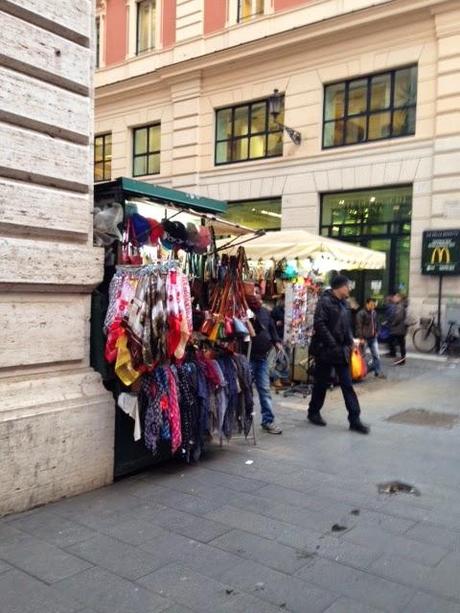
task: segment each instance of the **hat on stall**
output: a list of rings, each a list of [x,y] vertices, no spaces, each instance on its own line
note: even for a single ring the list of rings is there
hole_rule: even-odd
[[[155,245],[158,241],[160,239],[163,237],[164,231],[162,224],[157,221],[153,219],[148,219],[149,224],[150,228],[150,242]]]
[[[187,232],[185,226],[181,222],[177,221],[172,221],[165,219],[162,223],[163,228],[165,232],[165,235],[162,240],[164,246],[170,249],[174,247],[183,247],[187,240]]]
[[[210,245],[212,240],[211,233],[210,229],[205,226],[200,226],[197,240],[195,243],[195,247],[194,249],[196,253],[201,254],[205,253]]]
[[[138,213],[134,213],[131,217],[132,224],[136,240],[141,245],[142,245],[148,242],[150,238],[150,225],[148,220],[144,217]]]
[[[199,238],[199,233],[198,229],[194,223],[188,222],[187,225],[187,236],[186,247],[187,251],[193,251],[197,242]]]
[[[339,274],[335,276],[334,276],[331,281],[331,289],[339,289],[345,286],[349,285],[350,281],[346,276]]]

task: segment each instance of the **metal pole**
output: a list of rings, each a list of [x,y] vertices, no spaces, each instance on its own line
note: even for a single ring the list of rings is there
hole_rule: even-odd
[[[439,333],[438,341],[437,346],[438,351],[439,351],[441,339],[441,315],[442,297],[442,293],[443,275],[441,274],[439,275],[438,294],[438,307],[437,322]]]

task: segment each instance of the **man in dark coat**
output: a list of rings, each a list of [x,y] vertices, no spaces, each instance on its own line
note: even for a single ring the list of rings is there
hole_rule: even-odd
[[[367,343],[372,355],[374,373],[376,377],[384,379],[386,378],[381,369],[381,365],[378,342],[378,326],[376,308],[376,301],[372,298],[368,298],[366,301],[365,307],[358,312],[356,320],[356,334],[364,348]]]
[[[393,297],[393,309],[388,319],[391,337],[390,338],[391,356],[396,358],[393,364],[399,366],[403,366],[406,361],[406,345],[407,323],[407,301],[397,292]],[[400,358],[397,358],[396,353],[396,346],[399,346],[400,352]]]
[[[350,356],[354,341],[351,328],[351,319],[346,300],[350,297],[350,281],[344,275],[338,275],[331,280],[331,289],[325,291],[318,302],[314,318],[314,333],[309,352],[315,357],[316,363],[312,395],[308,411],[308,420],[313,424],[319,426],[326,426],[326,422],[322,419],[320,412],[323,406],[333,367],[339,381],[347,410],[351,430],[364,434],[369,434],[370,428],[361,422],[359,401],[353,387],[350,370]]]
[[[262,428],[268,433],[277,435],[282,433],[281,428],[275,423],[270,388],[270,384],[269,369],[267,357],[270,350],[273,346],[280,348],[282,347],[281,342],[276,329],[275,323],[270,313],[262,304],[262,300],[259,286],[255,286],[253,294],[247,296],[248,305],[254,314],[253,323],[256,335],[252,340],[250,362],[255,384],[259,397],[261,412]]]

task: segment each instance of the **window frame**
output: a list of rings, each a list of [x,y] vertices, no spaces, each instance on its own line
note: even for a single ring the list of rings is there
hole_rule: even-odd
[[[385,70],[354,77],[349,79],[341,79],[326,83],[323,86],[322,142],[322,150],[326,150],[372,143],[386,140],[390,140],[415,136],[416,132],[416,118],[418,87],[418,63],[412,63],[389,70]],[[395,95],[395,87],[396,73],[413,68],[417,68],[416,93],[415,102],[404,107],[395,107],[394,101]],[[373,78],[389,74],[391,84],[390,99],[390,103],[388,107],[384,109],[371,110],[371,98],[372,92],[371,83]],[[343,84],[345,88],[344,99],[344,113],[342,117],[338,119],[326,120],[326,92],[328,87]],[[366,96],[366,111],[352,115],[348,115],[349,92],[350,84],[360,80],[365,80],[367,89]],[[371,116],[380,114],[385,112],[389,112],[391,117],[390,126],[390,134],[379,138],[369,139],[369,121]],[[406,134],[393,134],[394,126],[394,113],[403,109],[415,109],[414,122],[414,131]],[[363,116],[366,120],[366,139],[359,141],[350,143],[346,143],[346,133],[347,121],[353,118],[362,118]],[[343,138],[343,142],[339,144],[325,145],[325,131],[326,125],[338,123],[337,122],[342,120],[344,125]]]
[[[265,139],[265,151],[268,152],[268,136],[271,134],[280,134],[283,139],[283,127],[276,130],[269,130],[270,121],[269,112],[269,100],[267,97],[247,102],[218,108],[215,109],[215,128],[214,151],[214,166],[220,166],[230,164],[243,163],[268,159],[283,157],[283,142],[280,154],[272,155],[267,154],[257,157],[250,158],[250,141],[251,137],[264,135]],[[219,143],[230,142],[232,146],[235,142],[244,139],[248,139],[248,157],[244,159],[232,160],[221,162],[217,162],[217,151]],[[265,121],[265,128],[263,132],[251,133],[252,110],[253,105],[264,103],[266,108]],[[234,137],[235,115],[236,109],[248,107],[248,131],[246,135]],[[231,137],[224,139],[218,139],[218,113],[226,110],[231,110]],[[282,93],[283,107],[283,115],[284,113],[284,107],[285,95]]]
[[[159,175],[161,172],[161,122],[154,122],[152,123],[143,125],[132,128],[132,176],[135,177],[150,176]],[[158,172],[141,174],[135,174],[135,162],[137,158],[147,158],[147,171],[148,169],[148,159],[150,155],[157,155],[158,153],[160,162]],[[147,130],[146,145],[146,152],[141,154],[136,154],[136,134],[139,130]],[[160,149],[150,151],[150,129],[154,127],[159,127],[160,145]]]
[[[245,19],[241,17],[242,7],[242,2],[245,0],[237,0],[237,8],[236,23],[238,24],[247,23],[252,21],[266,14],[265,8],[265,0],[262,0],[262,11],[259,13],[252,13],[249,17]],[[257,3],[257,0],[251,0],[251,2],[256,1]]]
[[[135,55],[138,56],[151,52],[157,48],[157,23],[158,19],[157,4],[157,0],[136,0],[136,26],[135,51]],[[153,46],[140,50],[139,45],[139,35],[140,17],[140,13],[141,5],[145,2],[153,3],[155,6],[155,22],[152,24]]]
[[[106,132],[104,133],[96,134],[94,137],[93,152],[93,179],[94,183],[100,183],[106,181],[110,181],[112,174],[112,152],[109,160],[106,160],[106,138],[110,137],[111,141],[110,146],[112,150],[112,132]],[[101,138],[103,139],[102,144],[102,160],[96,162],[96,157],[95,153],[96,147],[96,140]],[[102,177],[104,178],[96,180],[96,165],[102,165],[103,170]],[[105,164],[110,161],[110,172],[108,177],[106,177],[105,172]]]
[[[100,60],[101,40],[101,16],[97,15],[95,19],[95,45],[96,49],[95,66],[96,69],[100,68],[100,64],[101,64]]]

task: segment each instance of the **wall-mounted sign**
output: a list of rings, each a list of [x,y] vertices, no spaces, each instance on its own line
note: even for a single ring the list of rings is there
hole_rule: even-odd
[[[422,274],[431,275],[460,275],[460,230],[431,230],[423,232],[422,255]]]

